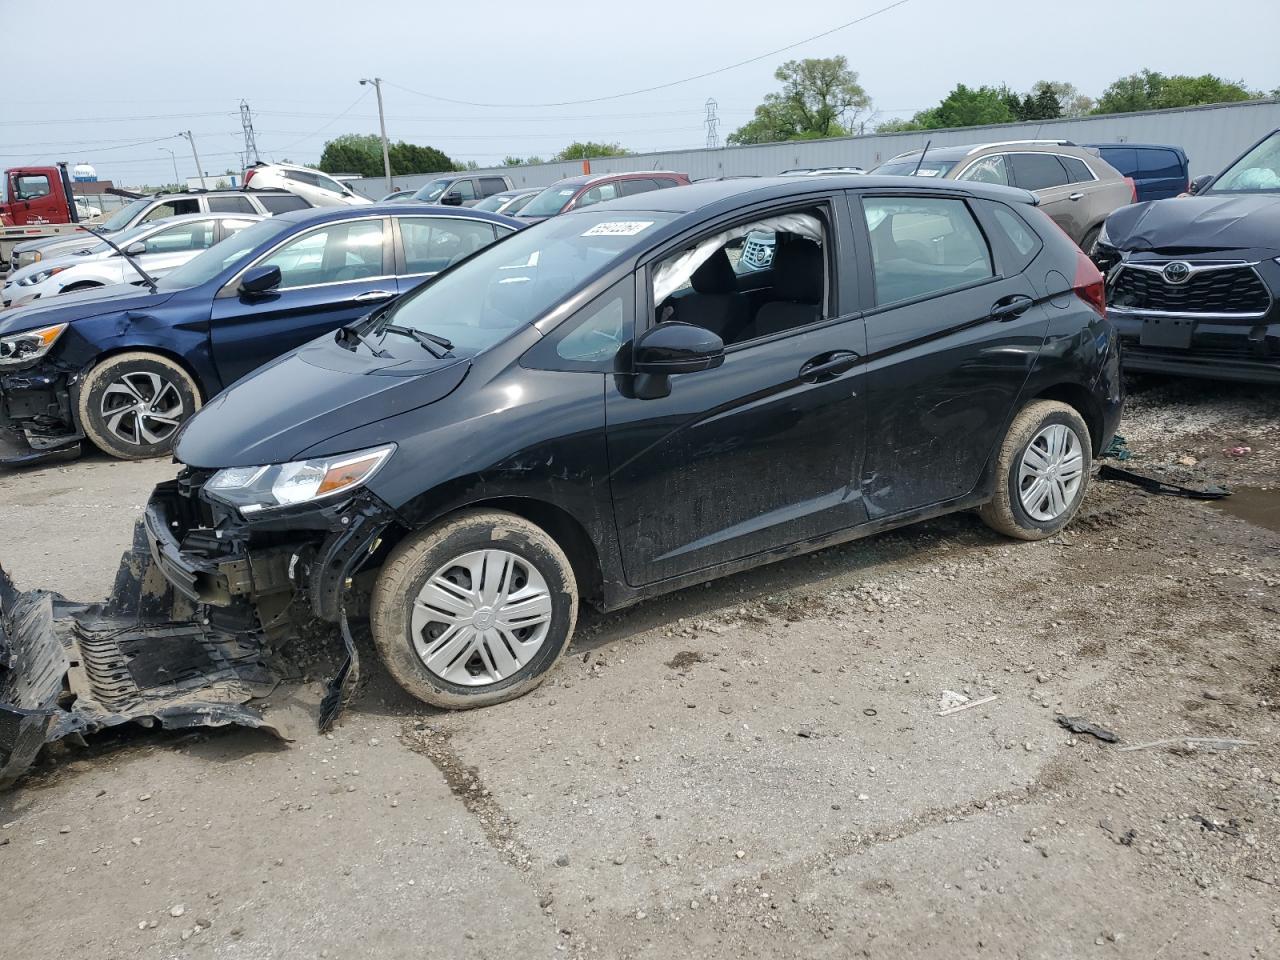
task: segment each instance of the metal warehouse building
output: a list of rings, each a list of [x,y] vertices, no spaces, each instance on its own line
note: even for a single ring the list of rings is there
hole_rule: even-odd
[[[1190,158],[1192,176],[1218,171],[1264,133],[1280,127],[1280,100],[1272,99],[1238,103],[1047,121],[779,143],[748,146],[656,152],[590,160],[592,173],[665,169],[687,173],[694,179],[723,176],[770,175],[794,167],[860,166],[868,169],[898,154],[920,148],[930,139],[933,146],[1029,139],[1065,139],[1080,143],[1130,142],[1179,145]],[[536,165],[480,169],[478,173],[503,173],[518,187],[539,187],[582,172],[581,160]],[[386,192],[383,178],[369,178],[350,183],[357,191],[376,200]],[[413,190],[433,178],[431,174],[395,178],[396,186]]]

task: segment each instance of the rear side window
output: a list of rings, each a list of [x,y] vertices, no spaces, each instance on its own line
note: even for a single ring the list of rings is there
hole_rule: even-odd
[[[871,242],[877,306],[935,295],[994,276],[992,257],[985,238],[965,203],[960,200],[936,198],[888,198],[868,197],[862,202]]]
[[[141,223],[151,222],[177,215],[200,213],[199,202],[196,198],[171,199],[158,204],[150,209],[141,219]]]
[[[679,186],[680,182],[672,178],[664,177],[655,178],[655,183],[658,185],[658,189],[664,189]]]
[[[1140,175],[1146,178],[1167,178],[1176,179],[1184,176],[1182,165],[1177,155],[1173,151],[1163,150],[1140,150],[1138,154]]]
[[[1104,148],[1099,151],[1103,159],[1123,176],[1136,176],[1139,170],[1137,152],[1134,148]]]
[[[1000,230],[1018,256],[1016,264],[1018,270],[1023,269],[1034,257],[1041,245],[1038,235],[1015,213],[1003,204],[992,202],[988,205]]]
[[[1055,155],[1043,153],[1016,153],[1010,155],[1015,185],[1026,190],[1039,190],[1068,184],[1066,170]]]
[[[268,213],[273,215],[308,208],[312,205],[304,199],[294,194],[285,194],[262,194],[258,196],[258,201]]]
[[[653,191],[659,189],[659,184],[655,179],[645,178],[639,178],[630,180],[622,181],[619,184],[622,195],[627,196]]]
[[[454,218],[405,217],[400,219],[400,230],[407,274],[436,273],[492,243],[495,238],[493,226],[485,222]]]
[[[480,182],[483,194],[486,197],[509,190],[509,188],[505,181],[501,178],[495,177],[480,178]]]
[[[209,211],[214,212],[237,213],[255,213],[256,211],[248,198],[243,196],[213,196],[208,198]]]
[[[1094,180],[1093,174],[1087,165],[1079,158],[1067,156],[1058,157],[1068,173],[1070,183],[1077,183],[1090,182]]]

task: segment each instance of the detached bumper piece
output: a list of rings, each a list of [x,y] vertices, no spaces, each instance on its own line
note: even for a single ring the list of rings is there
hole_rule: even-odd
[[[271,693],[283,678],[261,631],[247,624],[195,618],[193,607],[174,595],[154,568],[138,562],[137,546],[146,551],[145,539],[136,535],[134,553],[124,557],[112,599],[107,604],[78,604],[46,591],[20,592],[0,569],[0,787],[10,784],[31,766],[44,745],[128,723],[174,729],[236,725],[262,729],[281,735],[250,703]]]

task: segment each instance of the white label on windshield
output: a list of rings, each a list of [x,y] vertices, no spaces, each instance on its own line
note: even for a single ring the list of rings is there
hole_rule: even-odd
[[[654,221],[610,221],[597,224],[580,235],[585,237],[598,236],[634,236],[653,225]]]

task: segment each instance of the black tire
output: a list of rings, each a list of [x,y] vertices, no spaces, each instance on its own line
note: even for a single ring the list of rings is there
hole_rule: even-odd
[[[538,686],[568,646],[576,623],[578,604],[577,586],[570,561],[554,540],[539,527],[515,515],[498,511],[474,510],[457,514],[400,543],[391,553],[379,574],[373,590],[370,614],[371,630],[379,655],[395,680],[411,695],[428,704],[449,710],[486,706],[517,698]],[[414,604],[430,577],[454,560],[477,550],[502,550],[531,565],[544,580],[551,599],[550,623],[541,644],[524,665],[500,680],[473,687],[452,682],[429,669],[416,648],[412,620]],[[417,644],[427,646],[436,640],[419,636]]]
[[[1080,244],[1081,250],[1087,255],[1092,257],[1097,241],[1101,231],[1101,226],[1097,226],[1087,231]]]
[[[1030,541],[1045,539],[1057,533],[1071,521],[1082,503],[1089,484],[1091,468],[1091,437],[1086,423],[1074,408],[1058,401],[1040,400],[1028,404],[1013,420],[997,454],[996,473],[996,487],[993,499],[979,510],[979,516],[993,530],[1013,538]],[[1028,448],[1045,429],[1053,425],[1065,425],[1075,436],[1075,444],[1081,456],[1079,482],[1063,510],[1049,519],[1033,517],[1023,504],[1021,469]]]
[[[164,356],[147,352],[130,352],[112,356],[91,369],[81,385],[77,412],[80,424],[89,440],[102,451],[118,459],[141,460],[169,454],[177,429],[201,407],[201,396],[195,381],[178,363]],[[130,393],[134,396],[132,411],[121,413],[130,403]],[[160,403],[149,408],[145,404],[158,399]],[[153,395],[158,386],[159,394]]]

